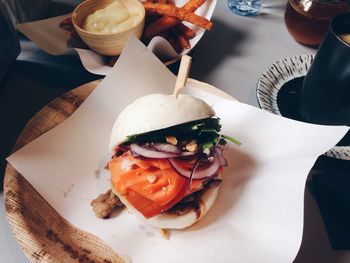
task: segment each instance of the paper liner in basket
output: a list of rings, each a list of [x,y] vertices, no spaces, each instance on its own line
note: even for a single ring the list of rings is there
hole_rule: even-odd
[[[16,25],[16,29],[20,31],[38,46],[48,53],[54,55],[60,55],[69,51],[71,38],[70,34],[59,26],[62,21],[71,16],[71,14],[60,16],[38,21],[21,24]],[[164,62],[170,61],[182,55],[190,52],[204,35],[205,30],[195,25],[183,22],[197,34],[194,38],[189,40],[192,48],[184,50],[180,55],[175,51],[166,39],[158,36],[153,38],[148,45],[149,49],[159,58]],[[105,56],[100,55],[89,49],[75,48],[85,69],[94,74],[103,75],[107,75],[111,69]],[[207,0],[195,13],[210,20],[215,8],[217,0]],[[182,6],[188,1],[184,0],[176,0],[175,2],[177,6]]]
[[[96,178],[96,171],[107,152],[111,129],[116,118],[123,108],[137,98],[152,93],[171,93],[175,84],[175,76],[139,41],[132,36],[124,51],[110,73],[71,117],[61,124],[22,148],[7,159],[51,205],[55,210],[76,227],[96,235],[104,241],[120,255],[124,255],[136,262],[292,262],[300,246],[303,229],[303,206],[305,182],[308,174],[318,156],[336,144],[347,131],[347,127],[332,127],[307,124],[280,117],[247,105],[220,97],[188,85],[183,91],[205,100],[212,106],[222,121],[223,133],[231,135],[243,142],[240,147],[230,146],[224,151],[230,165],[223,175],[224,179],[217,201],[207,215],[193,227],[180,231],[172,231],[170,240],[165,240],[154,230],[124,210],[108,220],[96,219],[88,203],[102,191],[109,187],[107,175],[100,174],[99,179]],[[69,189],[69,194],[64,196],[65,189]]]

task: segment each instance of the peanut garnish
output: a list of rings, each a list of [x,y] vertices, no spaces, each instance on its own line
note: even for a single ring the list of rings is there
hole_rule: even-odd
[[[164,239],[169,240],[170,238],[170,234],[169,230],[165,229],[160,229],[160,234]]]
[[[153,175],[149,175],[148,174],[147,179],[149,182],[149,183],[153,184],[157,179],[157,176],[152,174]]]
[[[171,144],[173,145],[177,145],[178,142],[176,137],[172,136],[166,136],[166,141]]]
[[[187,151],[194,152],[198,150],[198,146],[196,140],[194,140],[190,141],[188,144],[187,143],[185,147]]]
[[[203,153],[209,156],[210,152],[211,151],[207,148],[206,147],[203,151]]]

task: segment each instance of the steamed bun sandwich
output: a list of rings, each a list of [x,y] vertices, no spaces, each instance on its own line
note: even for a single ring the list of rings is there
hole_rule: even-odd
[[[99,200],[107,201],[102,205],[110,211],[116,206],[123,204],[128,211],[140,218],[153,227],[171,229],[181,229],[191,226],[203,217],[213,205],[218,194],[223,168],[228,165],[223,155],[224,145],[229,141],[239,145],[238,141],[231,137],[220,134],[220,119],[216,117],[213,109],[201,99],[186,95],[180,95],[176,98],[170,95],[158,94],[153,94],[138,99],[125,108],[120,114],[113,127],[110,141],[111,159],[107,165],[111,175],[111,191],[92,201],[95,213],[100,217],[108,217],[108,213],[99,207]],[[102,213],[98,215],[96,211]]]

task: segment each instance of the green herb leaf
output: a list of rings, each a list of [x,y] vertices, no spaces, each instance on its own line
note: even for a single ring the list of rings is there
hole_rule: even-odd
[[[166,136],[175,136],[178,141],[193,140],[195,138],[204,151],[206,149],[211,149],[217,144],[225,145],[229,141],[241,146],[241,143],[233,137],[225,135],[221,135],[220,132],[221,128],[220,119],[213,117],[214,118],[209,118],[173,126],[168,128],[150,132],[141,134],[137,134],[128,136],[125,145],[133,143],[152,142],[165,142]]]
[[[222,134],[221,136],[225,139],[234,143],[239,146],[241,145],[241,142],[230,136]]]

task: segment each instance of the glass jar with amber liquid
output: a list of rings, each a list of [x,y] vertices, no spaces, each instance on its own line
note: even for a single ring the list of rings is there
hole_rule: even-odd
[[[330,22],[331,18],[341,13],[349,11],[349,2],[346,0],[288,0],[285,13],[285,23],[289,32],[296,41],[302,44],[316,48],[321,42]]]

